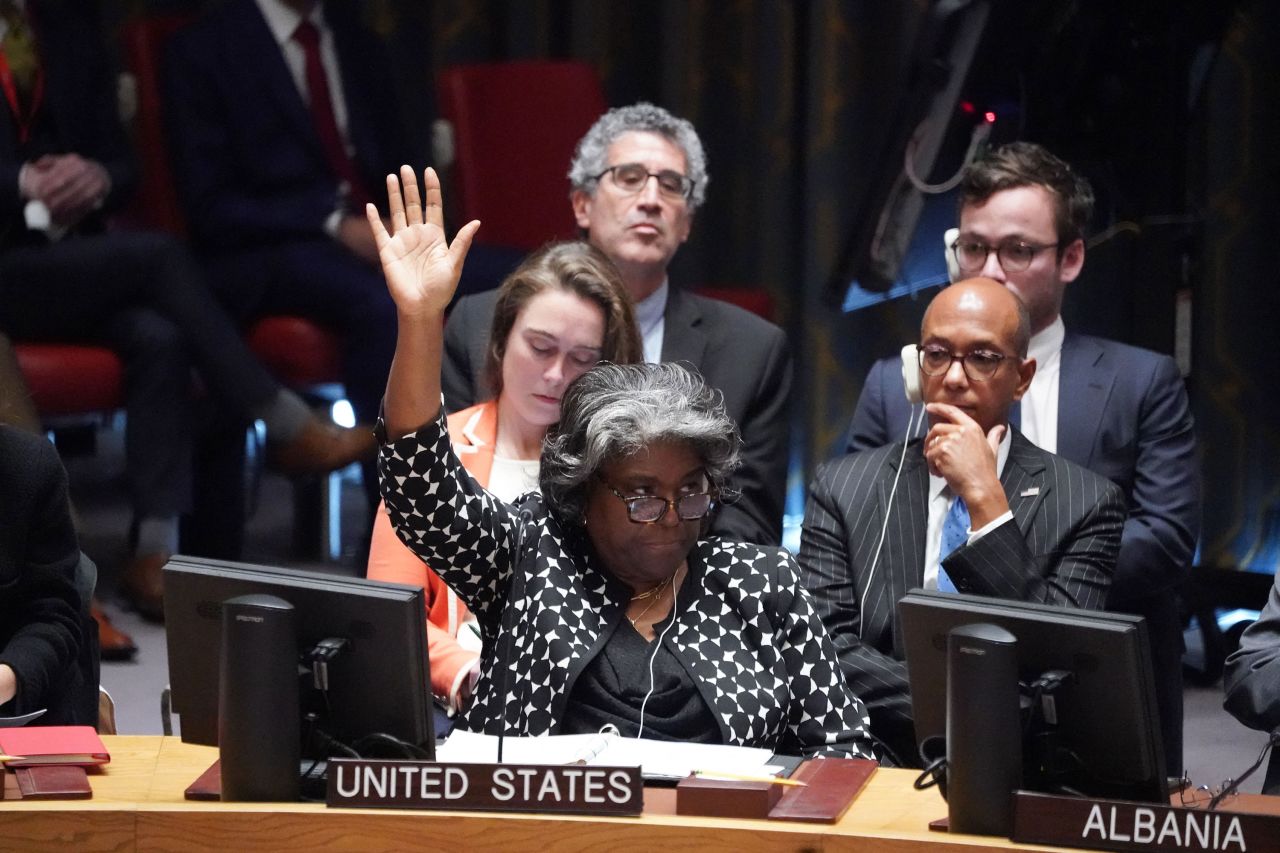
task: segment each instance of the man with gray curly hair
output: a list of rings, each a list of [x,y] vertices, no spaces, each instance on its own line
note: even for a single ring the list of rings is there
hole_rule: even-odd
[[[634,301],[647,362],[681,362],[699,372],[709,385],[722,394],[726,411],[738,426],[742,440],[742,465],[731,482],[740,499],[725,505],[712,526],[713,535],[761,544],[780,542],[789,444],[788,406],[793,362],[784,332],[776,326],[735,306],[688,292],[670,283],[667,270],[680,246],[689,238],[695,212],[704,202],[709,179],[703,146],[692,124],[651,103],[643,102],[607,111],[579,142],[569,170],[570,200],[577,224],[589,241],[607,255],[618,268]],[[446,326],[443,386],[448,407],[452,412],[486,398],[482,375],[495,296],[491,292],[459,299]]]

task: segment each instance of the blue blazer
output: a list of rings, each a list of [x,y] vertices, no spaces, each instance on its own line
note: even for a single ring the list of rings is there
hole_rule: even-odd
[[[1187,577],[1201,527],[1200,479],[1193,422],[1185,389],[1175,362],[1167,356],[1109,340],[1067,332],[1061,351],[1057,455],[1114,481],[1124,492],[1129,510],[1110,596],[1112,609],[1126,609],[1122,603],[1169,593]],[[902,384],[899,358],[878,360],[869,373],[850,426],[846,452],[878,447],[903,439],[911,413]]]
[[[288,69],[282,53],[254,0],[230,0],[172,39],[165,60],[165,115],[176,179],[196,242],[204,249],[233,250],[280,245],[295,239],[324,239],[323,224],[338,207],[338,181],[331,173],[307,108]],[[376,201],[387,174],[406,162],[416,162],[404,142],[384,44],[351,17],[358,9],[346,11],[338,4],[325,4],[325,15],[332,31],[339,63],[356,168]]]

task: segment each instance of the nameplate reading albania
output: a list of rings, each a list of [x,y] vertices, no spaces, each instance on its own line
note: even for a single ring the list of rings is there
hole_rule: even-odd
[[[643,780],[638,767],[446,763],[400,760],[367,760],[335,758],[328,763],[327,806],[451,810],[524,811],[626,815],[639,815],[643,807]]]

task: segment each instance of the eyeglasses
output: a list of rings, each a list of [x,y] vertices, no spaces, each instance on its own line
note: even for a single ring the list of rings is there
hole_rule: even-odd
[[[609,167],[594,177],[597,182],[607,174],[612,174],[614,185],[624,194],[634,194],[643,190],[651,176],[657,179],[660,192],[664,195],[674,199],[678,198],[687,200],[692,194],[695,184],[691,178],[673,170],[663,170],[659,172],[650,172],[644,165],[637,163],[627,163]]]
[[[954,361],[959,360],[966,377],[972,381],[980,382],[989,380],[996,373],[1003,361],[1010,357],[1003,354],[986,350],[976,350],[960,355],[936,344],[917,345],[920,368],[927,375],[936,377],[946,375]]]
[[[1002,270],[1006,272],[1019,272],[1027,269],[1037,254],[1048,249],[1055,248],[1060,244],[1033,244],[1020,241],[1007,242],[995,247],[973,240],[958,239],[951,244],[952,251],[961,270],[967,273],[979,271],[984,267],[990,253],[995,251]]]
[[[627,496],[606,482],[605,484],[611,492],[626,504],[629,520],[634,523],[646,524],[655,523],[661,520],[669,507],[674,509],[680,521],[692,521],[701,519],[707,516],[715,506],[716,496],[715,492],[707,492],[683,495],[673,500],[651,495],[637,496]]]

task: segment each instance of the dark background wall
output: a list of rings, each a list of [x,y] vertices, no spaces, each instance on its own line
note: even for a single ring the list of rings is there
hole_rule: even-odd
[[[1205,562],[1273,570],[1280,515],[1280,435],[1276,430],[1274,320],[1278,314],[1275,199],[1280,182],[1278,10],[1269,0],[996,1],[964,95],[999,111],[994,140],[1024,138],[1044,143],[1089,175],[1100,198],[1093,232],[1111,236],[1091,249],[1084,276],[1069,290],[1066,318],[1071,327],[1178,354],[1186,369],[1204,453],[1206,491]],[[534,57],[578,57],[599,67],[611,106],[650,99],[693,121],[707,146],[711,176],[708,199],[672,274],[680,283],[764,287],[773,294],[798,356],[797,448],[807,469],[837,448],[868,366],[913,339],[930,290],[847,315],[838,310],[851,235],[875,213],[876,186],[901,165],[901,133],[922,80],[940,70],[917,53],[937,4],[923,0],[610,0],[364,0],[366,20],[385,35],[399,74],[396,98],[427,159],[434,71],[447,64]],[[200,9],[198,0],[133,0],[105,5],[108,25],[148,12]],[[938,174],[955,169],[957,152],[947,149]]]

